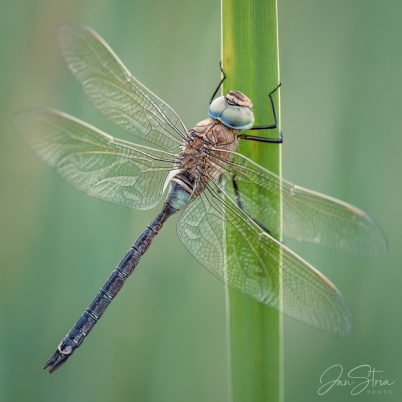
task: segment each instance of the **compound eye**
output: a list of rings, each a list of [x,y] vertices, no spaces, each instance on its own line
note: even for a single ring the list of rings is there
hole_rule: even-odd
[[[221,119],[222,123],[231,128],[238,130],[246,130],[251,128],[254,124],[254,115],[250,108],[246,107],[228,105],[228,106],[221,115]]]
[[[224,96],[216,98],[211,104],[210,104],[208,112],[209,116],[213,118],[219,118],[228,105],[226,98]]]

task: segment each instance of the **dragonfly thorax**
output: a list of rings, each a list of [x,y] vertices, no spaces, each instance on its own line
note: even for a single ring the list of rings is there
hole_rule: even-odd
[[[202,190],[204,184],[211,180],[217,179],[221,174],[225,161],[230,159],[238,144],[238,138],[234,130],[227,127],[218,120],[209,118],[200,122],[189,132],[187,137],[182,146],[182,150],[177,156],[175,160],[175,164],[177,168],[188,173],[194,180],[198,191]]]

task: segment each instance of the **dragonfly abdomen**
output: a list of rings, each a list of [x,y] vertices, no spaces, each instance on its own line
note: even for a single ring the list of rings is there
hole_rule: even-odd
[[[136,249],[137,242],[146,235],[149,245],[156,235],[147,227],[138,240],[133,245],[123,258],[105,283],[89,306],[77,321],[62,341],[58,347],[58,351],[67,356],[72,354],[76,348],[78,348],[103,314],[113,299],[118,293],[124,284],[129,275],[133,272],[143,254]]]
[[[50,373],[61,367],[80,345],[104,313],[111,302],[118,293],[139,262],[141,258],[147,250],[167,219],[185,206],[191,194],[178,182],[172,181],[167,198],[160,213],[155,218],[145,229],[124,256],[95,297],[88,307],[60,343],[57,349],[46,363],[43,368],[50,367]]]

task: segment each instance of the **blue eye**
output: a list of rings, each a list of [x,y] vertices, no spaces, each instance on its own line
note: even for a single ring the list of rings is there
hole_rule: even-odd
[[[220,117],[222,113],[228,105],[226,98],[223,96],[218,98],[217,98],[210,104],[208,112],[209,116],[213,118],[218,118]]]
[[[237,130],[246,130],[251,128],[254,124],[254,114],[250,108],[246,106],[242,106],[234,104],[229,104],[226,97],[222,96],[223,97],[216,98],[211,104],[208,111],[209,116],[213,118],[221,120],[222,123],[228,127]]]
[[[234,106],[229,105],[223,112],[221,115],[221,119],[222,123],[231,128],[238,130],[246,130],[251,128],[254,124],[254,115],[252,111],[248,107]]]

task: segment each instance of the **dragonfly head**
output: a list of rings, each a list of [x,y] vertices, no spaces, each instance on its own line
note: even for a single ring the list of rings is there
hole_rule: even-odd
[[[245,95],[239,91],[231,90],[224,96],[216,98],[210,105],[208,113],[210,117],[220,120],[227,127],[240,131],[250,129],[254,124],[254,115],[252,109],[253,105],[250,99]]]

